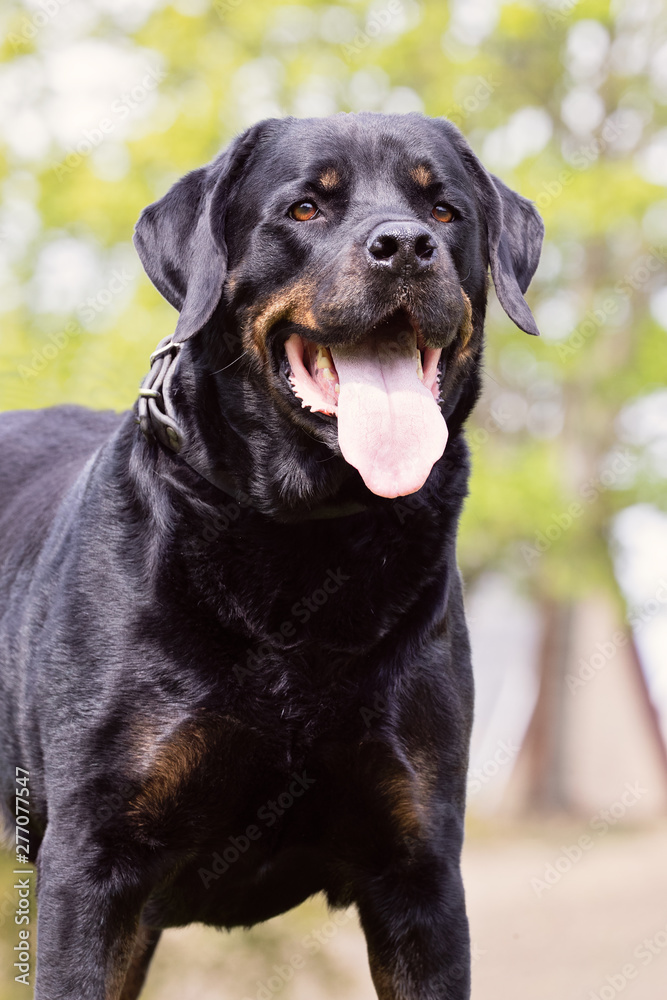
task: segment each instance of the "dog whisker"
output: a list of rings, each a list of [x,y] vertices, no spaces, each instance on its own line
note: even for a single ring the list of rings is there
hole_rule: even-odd
[[[217,370],[210,373],[211,376],[217,374],[221,373],[225,371],[230,367],[235,364],[248,354],[248,352],[246,349],[242,354],[227,365],[222,368]]]

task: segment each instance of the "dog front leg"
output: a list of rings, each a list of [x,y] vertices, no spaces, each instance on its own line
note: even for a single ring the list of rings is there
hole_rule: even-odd
[[[78,840],[63,840],[48,830],[38,855],[38,940],[35,1000],[120,1000],[135,948],[139,917],[146,895],[138,872],[133,872],[127,864],[122,868],[99,850],[94,850]]]
[[[161,930],[140,926],[135,940],[133,953],[121,994],[120,1000],[137,1000],[140,994],[145,981],[149,966],[161,935]]]
[[[412,858],[409,863],[401,864],[366,880],[357,904],[366,937],[372,978],[380,1000],[470,1000],[470,943],[462,882],[457,862],[451,865],[441,860]]]

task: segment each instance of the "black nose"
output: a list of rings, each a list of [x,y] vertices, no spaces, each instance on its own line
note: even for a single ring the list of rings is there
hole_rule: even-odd
[[[434,265],[437,255],[437,246],[430,230],[418,222],[404,221],[384,222],[376,227],[368,238],[366,245],[370,266],[385,269],[393,274],[401,274],[411,276],[429,269]]]

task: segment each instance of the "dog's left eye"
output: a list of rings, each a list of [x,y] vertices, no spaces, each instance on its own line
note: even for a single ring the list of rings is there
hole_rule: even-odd
[[[453,221],[454,217],[454,212],[447,206],[443,204],[438,204],[433,208],[432,213],[433,217],[438,221],[446,223]]]
[[[313,201],[307,201],[298,202],[291,206],[288,213],[290,217],[300,222],[310,221],[319,215],[319,208]]]

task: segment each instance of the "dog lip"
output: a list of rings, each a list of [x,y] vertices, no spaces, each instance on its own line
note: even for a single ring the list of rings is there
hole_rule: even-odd
[[[422,352],[428,346],[422,333],[420,323],[414,314],[403,307],[399,307],[388,312],[373,324],[350,336],[341,335],[337,329],[333,333],[325,329],[316,329],[296,323],[280,321],[274,325],[271,332],[274,336],[274,347],[279,361],[285,357],[285,345],[295,333],[300,335],[303,341],[330,350],[359,343],[377,334],[382,334],[388,337],[410,330],[414,332],[418,347]]]

